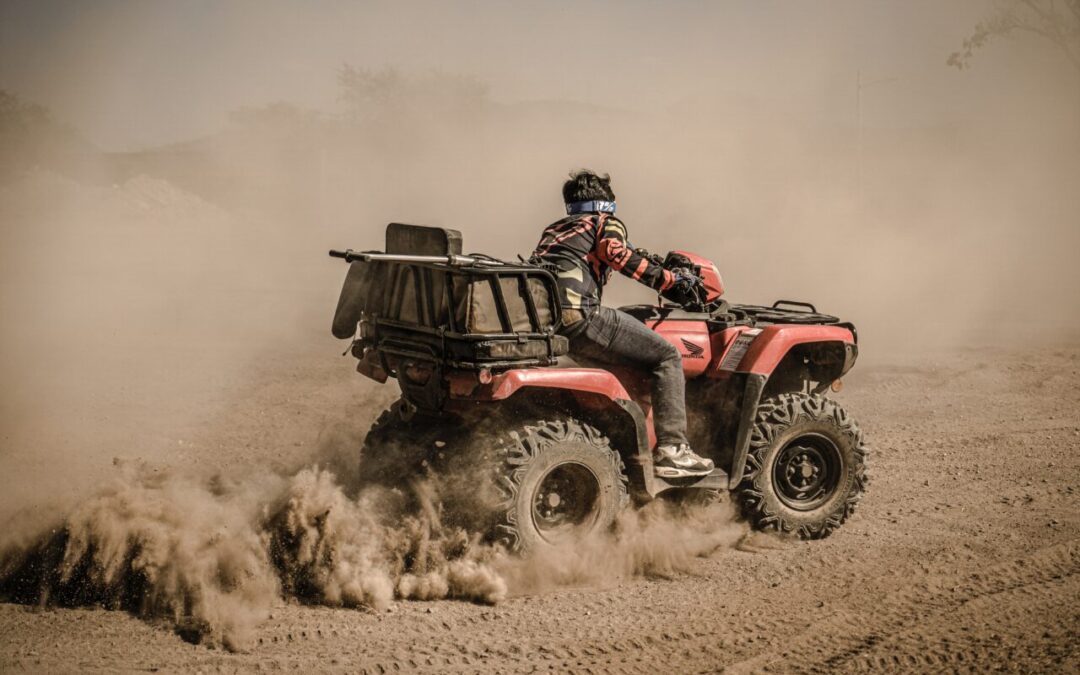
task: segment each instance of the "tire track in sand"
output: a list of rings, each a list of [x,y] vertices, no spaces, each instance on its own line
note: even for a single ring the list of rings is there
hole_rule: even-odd
[[[999,606],[1033,615],[1046,614],[1054,624],[1061,612],[1076,617],[1075,602],[1080,584],[1080,540],[1072,540],[1036,550],[1028,555],[993,565],[980,572],[965,575],[908,577],[887,580],[897,588],[876,593],[875,589],[852,590],[869,600],[864,606],[839,610],[785,640],[783,651],[769,650],[719,670],[730,674],[753,673],[775,668],[790,672],[831,673],[839,670],[952,668],[963,666],[972,668],[991,651],[978,641],[952,647],[950,641],[935,637],[930,645],[925,638],[963,630],[956,622],[968,612],[976,615],[987,607]],[[994,630],[986,628],[988,639]]]

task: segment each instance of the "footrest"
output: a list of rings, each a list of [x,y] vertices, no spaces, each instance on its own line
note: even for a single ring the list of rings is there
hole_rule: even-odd
[[[718,467],[706,476],[681,478],[664,478],[657,476],[653,476],[657,494],[667,489],[703,489],[728,490],[728,474]]]

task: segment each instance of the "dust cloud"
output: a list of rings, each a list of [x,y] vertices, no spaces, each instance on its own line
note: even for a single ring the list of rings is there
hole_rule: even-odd
[[[405,508],[402,491],[368,487],[351,496],[332,473],[314,466],[287,477],[264,472],[237,480],[123,464],[111,485],[53,522],[30,527],[23,523],[0,542],[0,597],[27,604],[73,606],[94,604],[128,611],[151,620],[167,620],[186,640],[233,650],[248,649],[257,635],[257,628],[281,598],[313,604],[385,611],[394,599],[429,601],[453,598],[495,605],[511,596],[545,591],[560,587],[606,585],[634,575],[666,577],[689,569],[693,560],[724,546],[733,546],[745,535],[746,525],[735,523],[727,504],[673,506],[663,501],[621,515],[612,533],[601,533],[576,545],[522,558],[482,541],[481,535],[443,522],[439,480],[416,480],[410,488],[419,508]]]
[[[395,392],[359,379],[327,329],[344,268],[324,256],[327,248],[380,248],[386,222],[413,222],[461,229],[467,249],[505,257],[529,253],[542,227],[562,214],[558,185],[569,170],[585,166],[609,172],[634,244],[658,251],[687,248],[717,261],[733,301],[807,300],[858,325],[864,363],[887,353],[1076,339],[1080,237],[1080,76],[1038,39],[1001,41],[985,48],[964,73],[944,63],[991,5],[973,2],[762,4],[551,3],[526,7],[501,3],[230,4],[217,7],[147,3],[4,2],[0,14],[0,491],[2,550],[56,556],[32,595],[100,600],[149,614],[186,618],[212,642],[239,641],[280,593],[320,603],[379,608],[394,597],[497,599],[524,589],[595,579],[600,553],[517,565],[438,525],[437,496],[400,528],[386,526],[393,498],[340,492],[349,470],[299,470],[326,436],[340,441],[352,467],[358,438]],[[709,546],[694,518],[661,518],[646,509],[624,531],[632,553],[611,562],[619,573],[664,573]],[[607,303],[649,301],[649,293],[615,279]],[[217,484],[192,468],[245,478]],[[40,537],[44,521],[60,538]]]

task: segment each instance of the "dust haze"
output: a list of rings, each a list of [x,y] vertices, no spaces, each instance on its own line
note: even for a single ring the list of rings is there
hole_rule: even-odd
[[[529,253],[544,225],[561,216],[560,183],[568,171],[583,166],[609,172],[633,243],[657,252],[683,247],[717,261],[732,301],[806,300],[857,325],[864,362],[890,354],[1008,345],[1055,345],[1080,335],[1076,296],[1080,283],[1080,74],[1047,43],[1017,37],[986,46],[966,71],[948,67],[945,59],[995,6],[987,2],[686,3],[244,3],[207,7],[181,3],[6,2],[0,10],[0,335],[0,522],[77,527],[93,521],[88,509],[115,509],[149,495],[160,521],[174,522],[167,509],[184,510],[197,537],[218,526],[244,535],[211,555],[248,582],[232,585],[242,608],[227,616],[195,612],[196,631],[222,643],[241,640],[282,591],[336,605],[384,606],[393,597],[466,597],[486,600],[588,577],[588,559],[576,569],[515,569],[509,561],[439,553],[434,576],[384,562],[422,535],[394,529],[336,489],[350,477],[316,468],[329,451],[345,458],[393,392],[361,380],[328,330],[344,266],[325,257],[327,248],[381,249],[384,224],[395,220],[461,229],[466,249],[509,258]],[[339,500],[360,551],[346,578],[310,567],[319,555],[302,533],[327,504],[304,499]],[[118,546],[99,583],[103,598],[118,598],[116,565],[131,565],[123,546],[176,539],[156,522],[131,531],[94,531],[66,564],[75,575],[81,558]],[[152,613],[179,612],[167,584],[204,589],[219,583],[143,559],[161,574]],[[649,300],[649,292],[617,279],[607,292],[609,305]],[[644,536],[618,550],[649,551],[624,571],[639,575],[660,555]],[[715,544],[735,542],[739,533],[724,529]],[[674,565],[705,550],[676,552]],[[421,515],[413,528],[439,528]],[[286,532],[291,546],[271,546]]]

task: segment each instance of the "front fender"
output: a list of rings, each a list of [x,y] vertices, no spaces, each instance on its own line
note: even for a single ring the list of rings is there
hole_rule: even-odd
[[[845,327],[830,325],[777,324],[762,328],[760,334],[755,337],[736,367],[736,371],[768,376],[773,373],[777,366],[793,347],[802,344],[812,343],[839,342],[852,347],[849,352],[854,351],[855,339],[851,330]]]

